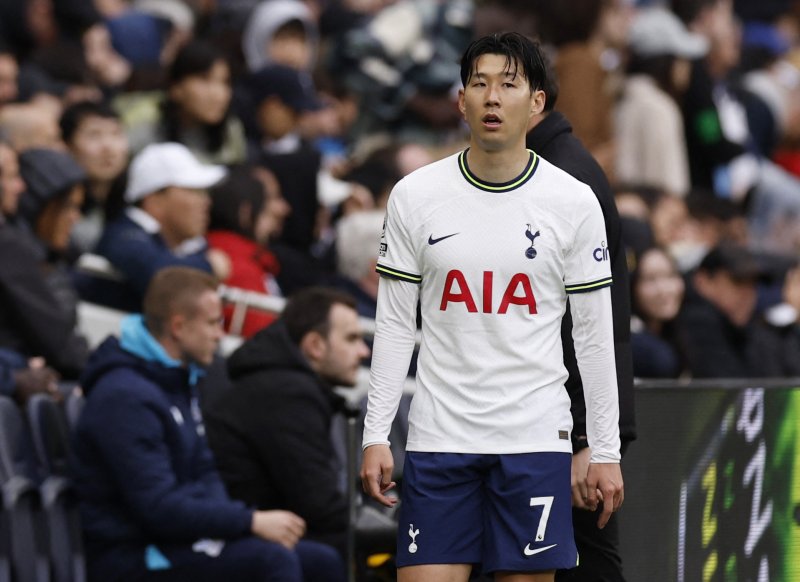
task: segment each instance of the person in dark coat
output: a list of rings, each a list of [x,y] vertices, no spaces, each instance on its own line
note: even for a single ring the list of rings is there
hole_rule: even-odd
[[[167,142],[148,145],[131,161],[126,191],[124,197],[128,206],[123,215],[105,226],[95,252],[109,260],[125,277],[124,283],[110,297],[101,285],[88,283],[83,286],[82,293],[86,299],[129,311],[137,311],[151,278],[162,268],[170,266],[183,266],[203,270],[224,279],[229,269],[228,260],[208,248],[204,237],[208,226],[210,202],[207,189],[220,182],[226,174],[225,167],[202,164],[183,144]]]
[[[46,149],[30,149],[21,156],[19,170],[24,180],[25,192],[20,192],[19,174],[6,176],[17,172],[14,153],[7,145],[2,145],[3,209],[0,215],[0,335],[0,348],[14,351],[25,361],[35,358],[45,366],[50,366],[65,378],[76,379],[88,357],[88,348],[85,339],[76,332],[77,316],[77,295],[70,282],[63,261],[72,228],[80,215],[79,211],[83,196],[83,171],[67,153]],[[11,190],[10,182],[17,182],[16,193]]]
[[[300,515],[308,523],[308,538],[328,543],[344,551],[348,519],[348,500],[338,486],[339,477],[334,463],[336,456],[330,436],[332,417],[343,407],[343,399],[332,390],[333,386],[354,386],[361,360],[369,355],[352,297],[340,291],[312,286],[293,295],[278,321],[257,333],[229,358],[229,372],[234,387],[221,397],[207,416],[209,441],[218,459],[219,470],[232,496],[261,509],[287,509]]]
[[[723,242],[709,251],[689,279],[686,301],[679,317],[680,330],[691,375],[696,378],[757,378],[786,376],[793,375],[790,366],[798,359],[796,353],[786,359],[785,347],[778,333],[764,322],[757,310],[759,280],[767,275],[755,256],[743,247]]]
[[[625,252],[621,240],[621,224],[611,189],[603,170],[582,143],[573,135],[571,125],[564,115],[554,110],[558,95],[558,83],[551,69],[543,87],[546,97],[544,112],[535,117],[526,139],[527,147],[569,174],[590,186],[601,206],[606,226],[608,255],[613,281],[611,292],[615,358],[620,410],[619,418],[622,455],[635,437],[633,377],[630,341],[630,296]],[[570,396],[573,421],[573,481],[577,470],[581,476],[573,485],[573,524],[580,560],[579,567],[557,572],[556,580],[597,580],[601,572],[608,577],[603,579],[619,581],[623,580],[617,520],[613,513],[605,529],[599,529],[596,524],[600,509],[595,512],[587,511],[583,500],[585,495],[579,488],[584,484],[589,462],[589,444],[587,440],[585,400],[572,337],[572,319],[568,308],[562,321],[562,337],[565,365],[569,374],[565,385]]]
[[[344,565],[332,548],[302,540],[306,524],[299,516],[285,511],[255,511],[228,496],[205,439],[203,422],[195,384],[213,358],[223,333],[221,304],[215,279],[202,271],[184,267],[169,267],[159,272],[153,279],[145,297],[143,315],[131,315],[123,321],[120,338],[110,337],[94,352],[81,384],[88,397],[73,438],[73,476],[79,502],[90,580],[109,582],[117,580],[200,581],[222,580],[286,582],[344,580]]]

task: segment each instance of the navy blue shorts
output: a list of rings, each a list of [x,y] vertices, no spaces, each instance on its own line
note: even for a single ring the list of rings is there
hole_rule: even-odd
[[[534,572],[576,567],[578,558],[573,533],[570,489],[571,457],[569,453],[552,452],[496,455],[408,452],[405,458],[399,517],[397,567],[427,564],[477,564],[484,571]]]

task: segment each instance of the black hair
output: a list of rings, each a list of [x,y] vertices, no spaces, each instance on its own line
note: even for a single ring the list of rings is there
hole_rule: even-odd
[[[327,338],[330,328],[330,311],[334,305],[341,304],[356,310],[356,302],[350,294],[333,288],[317,286],[313,286],[302,289],[291,296],[286,305],[280,317],[283,322],[292,341],[295,345],[299,345],[305,335],[310,332],[315,331]]]
[[[212,44],[202,41],[192,41],[183,47],[177,54],[169,70],[167,83],[170,87],[191,76],[207,74],[217,62],[223,62],[230,67],[226,56]],[[180,109],[180,105],[167,97],[162,104],[163,123],[166,137],[166,141],[180,142]],[[229,115],[229,111],[218,123],[204,126],[205,135],[208,149],[212,152],[217,152],[222,148],[225,138],[225,132]]]
[[[543,88],[547,77],[545,59],[539,44],[518,33],[511,32],[487,35],[472,42],[465,51],[461,61],[461,67],[460,72],[462,85],[466,86],[474,71],[477,60],[483,55],[492,54],[506,56],[506,70],[516,75],[521,67],[523,74],[528,82],[532,92]]]
[[[89,117],[98,117],[106,119],[113,119],[119,121],[121,117],[107,104],[102,102],[86,101],[82,101],[73,104],[66,108],[62,114],[59,123],[63,140],[67,143],[71,142],[74,135],[78,128],[85,119]]]
[[[232,166],[226,179],[209,190],[211,198],[211,203],[209,230],[225,230],[232,231],[244,236],[252,238],[254,233],[255,218],[262,210],[265,203],[265,191],[262,182],[255,178],[249,165]],[[240,210],[244,204],[249,205],[251,217],[250,224],[242,224]]]

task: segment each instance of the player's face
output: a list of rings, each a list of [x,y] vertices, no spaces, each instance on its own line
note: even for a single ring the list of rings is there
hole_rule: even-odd
[[[528,80],[524,75],[522,68],[515,63],[508,64],[505,55],[483,54],[476,60],[473,72],[466,85],[459,93],[459,108],[471,131],[471,145],[482,150],[492,152],[524,147],[525,137],[531,118],[542,111],[544,104],[544,92],[539,90],[532,92]]]
[[[330,328],[325,343],[325,350],[317,368],[319,374],[332,384],[342,386],[355,386],[361,361],[369,355],[370,351],[363,339],[363,332],[360,325],[357,312],[350,307],[340,304],[334,304],[331,309],[329,316],[330,320]]]

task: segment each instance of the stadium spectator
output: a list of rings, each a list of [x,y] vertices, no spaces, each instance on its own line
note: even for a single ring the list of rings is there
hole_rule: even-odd
[[[317,177],[321,167],[321,157],[319,152],[298,135],[298,123],[300,113],[318,108],[319,103],[314,92],[310,77],[303,73],[284,65],[270,65],[250,75],[247,81],[247,87],[255,109],[255,121],[258,133],[258,141],[252,144],[250,156],[251,161],[272,171],[277,177],[283,194],[292,209],[281,239],[296,250],[308,253],[315,239],[314,230],[319,207]]]
[[[330,544],[344,553],[348,521],[348,499],[338,487],[338,475],[334,465],[336,456],[331,439],[331,424],[334,414],[342,410],[344,399],[333,391],[334,386],[354,386],[361,361],[370,354],[363,340],[354,301],[349,295],[331,289],[312,287],[293,295],[277,322],[256,334],[230,357],[228,367],[234,387],[219,398],[207,418],[209,440],[216,456],[219,470],[231,496],[261,509],[282,509],[295,512],[306,521],[309,538]]]
[[[354,213],[342,218],[337,224],[336,246],[338,278],[338,285],[353,296],[356,302],[356,310],[360,316],[374,319],[376,315],[377,299],[379,276],[376,271],[376,250],[379,244],[385,213],[381,210]]]
[[[209,220],[210,199],[206,190],[223,179],[226,172],[223,167],[201,164],[185,146],[174,142],[149,145],[131,161],[124,199],[130,205],[118,219],[107,225],[95,251],[109,260],[125,277],[124,290],[126,294],[124,308],[136,310],[153,275],[163,267],[182,265],[212,272],[221,279],[226,279],[230,267],[227,258],[216,250],[208,249],[204,238]]]
[[[616,179],[630,183],[645,184],[662,189],[674,195],[684,196],[690,188],[690,179],[683,120],[678,101],[688,85],[690,70],[690,60],[704,55],[707,49],[706,38],[689,33],[679,19],[662,6],[642,9],[637,15],[630,30],[630,44],[631,56],[627,69],[628,76],[623,96],[615,110]]]
[[[270,175],[269,185],[256,177],[256,173],[269,173],[265,169],[242,166],[231,170],[227,179],[211,189],[211,218],[207,238],[210,247],[224,253],[231,263],[230,274],[222,283],[229,286],[280,297],[282,292],[276,278],[280,271],[280,266],[276,257],[269,249],[270,240],[279,235],[290,209],[281,194],[276,180]],[[248,309],[236,334],[248,338],[275,320],[274,315],[255,309]],[[231,324],[236,310],[234,305],[226,305],[224,309],[225,329],[231,333]]]
[[[274,246],[274,250],[284,268],[281,283],[288,294],[301,287],[321,282],[323,272],[334,270],[324,261],[330,250],[330,221],[338,206],[350,210],[373,207],[373,200],[364,187],[336,179],[322,164],[320,152],[299,134],[299,117],[302,112],[317,109],[320,105],[309,76],[305,73],[284,65],[269,65],[248,77],[247,90],[254,106],[258,137],[251,144],[250,161],[272,171],[278,179],[282,193],[291,208],[283,233]]]
[[[318,38],[318,26],[308,4],[299,0],[262,0],[251,12],[242,37],[242,49],[248,70],[253,73],[269,65],[276,64],[291,67],[310,74],[317,62]]]
[[[635,376],[641,378],[677,378],[685,369],[676,319],[682,305],[685,289],[684,280],[673,259],[663,249],[653,246],[643,251],[638,257],[635,268],[631,274],[631,293],[633,317],[631,324],[632,331],[631,342],[633,357],[633,371]]]
[[[57,388],[58,374],[52,367],[45,365],[45,361],[42,357],[27,358],[18,351],[4,347],[0,349],[0,394],[14,397],[23,404],[35,393],[49,393],[56,397],[60,395]],[[20,177],[17,155],[7,144],[0,142],[0,244],[8,258],[19,259],[18,255],[13,254],[18,245],[11,239],[17,239],[18,232],[6,222],[15,218],[20,195],[24,192],[25,186]],[[14,283],[8,279],[23,273],[6,273],[7,269],[0,269],[0,285],[3,289],[3,303],[12,304],[14,295],[22,295],[23,291],[17,294],[5,292],[6,285]],[[0,262],[0,267],[7,266],[4,262]],[[0,319],[6,318],[0,314]]]
[[[63,112],[60,122],[61,134],[71,154],[86,173],[86,197],[82,210],[83,217],[73,231],[72,241],[79,252],[87,252],[93,250],[99,240],[106,221],[115,219],[122,212],[125,181],[125,171],[128,163],[129,149],[128,141],[118,115],[105,104],[88,101],[83,101],[70,106]]]
[[[2,296],[0,303],[0,347],[17,352],[26,362],[33,358],[44,358],[40,365],[52,367],[66,378],[74,379],[81,371],[88,354],[87,342],[75,332],[77,295],[61,260],[68,246],[71,229],[79,215],[83,194],[82,182],[84,175],[79,166],[65,153],[49,150],[30,150],[21,156],[19,167],[25,181],[26,191],[19,197],[20,183],[13,151],[3,144],[0,149],[3,192],[3,224],[0,228],[0,284]]]
[[[758,290],[756,285],[765,274],[753,254],[744,247],[722,243],[709,251],[691,277],[684,306],[679,317],[680,332],[690,373],[694,378],[748,378],[785,376],[786,364],[781,342],[756,312]]]
[[[243,162],[246,156],[246,145],[242,123],[230,111],[232,89],[230,68],[224,56],[214,46],[202,41],[195,41],[181,48],[169,70],[166,94],[156,93],[132,94],[120,97],[115,102],[115,107],[120,111],[130,139],[132,150],[137,153],[149,144],[166,141],[182,143],[203,163],[230,164]]]
[[[79,498],[90,580],[109,582],[117,580],[210,581],[220,580],[289,582],[343,580],[343,563],[332,549],[304,540],[306,521],[289,511],[255,511],[227,496],[206,441],[196,390],[197,379],[211,362],[223,333],[221,325],[221,302],[214,277],[195,269],[177,267],[161,270],[148,288],[142,315],[131,315],[123,321],[120,337],[108,337],[93,354],[81,384],[88,398],[74,433],[74,482]]]

